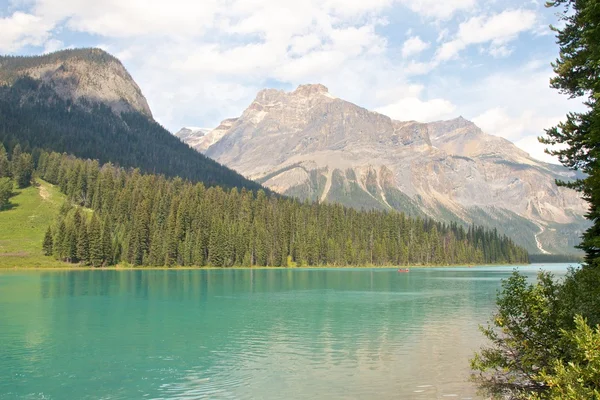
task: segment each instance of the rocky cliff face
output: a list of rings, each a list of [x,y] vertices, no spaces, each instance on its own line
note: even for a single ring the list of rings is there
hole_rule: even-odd
[[[583,217],[588,207],[575,191],[555,186],[554,179],[573,179],[574,173],[566,169],[535,160],[507,140],[484,133],[473,123],[462,118],[431,123],[401,122],[333,97],[323,85],[304,85],[289,93],[270,89],[259,92],[256,98],[239,118],[225,121],[219,128],[200,138],[195,148],[218,161],[280,193],[314,200],[339,202],[357,208],[395,209],[414,215],[429,216],[439,220],[471,223],[498,228],[535,253],[571,253],[587,223]]]
[[[9,85],[19,77],[26,76],[39,80],[52,87],[59,96],[83,104],[87,102],[95,103],[99,102],[110,106],[116,113],[133,111],[137,111],[151,118],[152,114],[146,100],[138,86],[123,66],[120,61],[100,49],[79,49],[75,50],[67,50],[36,57],[0,57],[0,84]]]

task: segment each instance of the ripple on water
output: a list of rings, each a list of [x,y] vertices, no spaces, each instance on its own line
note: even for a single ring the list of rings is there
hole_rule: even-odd
[[[394,271],[337,270],[245,271],[140,271],[95,275],[91,272],[47,274],[40,280],[35,274],[19,281],[19,292],[28,293],[14,302],[4,289],[0,292],[0,398],[69,398],[75,392],[83,399],[101,398],[260,399],[313,399],[478,398],[469,382],[468,360],[483,341],[476,326],[486,322],[494,307],[494,296],[500,284],[498,278],[511,273],[476,269],[455,271],[439,269],[418,271],[400,276]]]

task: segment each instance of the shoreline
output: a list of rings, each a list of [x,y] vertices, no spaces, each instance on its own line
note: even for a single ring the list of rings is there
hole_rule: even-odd
[[[201,270],[279,270],[322,269],[418,269],[441,268],[462,268],[469,269],[485,267],[498,267],[507,266],[520,267],[553,264],[572,264],[570,263],[530,263],[528,264],[519,263],[515,264],[480,264],[466,265],[462,264],[444,265],[424,265],[402,266],[333,266],[329,265],[317,266],[289,267],[256,266],[248,267],[239,266],[229,267],[214,267],[210,266],[194,267],[181,266],[171,267],[139,267],[119,266],[101,267],[81,266],[65,267],[61,266],[53,267],[0,267],[0,273],[4,271],[132,271],[155,270],[172,270],[176,271]]]

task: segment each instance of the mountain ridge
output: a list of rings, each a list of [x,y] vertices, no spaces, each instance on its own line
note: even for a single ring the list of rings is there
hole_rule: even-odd
[[[119,60],[105,51],[95,48],[83,48],[64,50],[39,56],[0,56],[0,85],[12,85],[17,79],[27,76],[40,81],[52,87],[61,98],[81,103],[84,99],[91,102],[107,104],[115,113],[137,111],[152,119],[152,114],[148,104],[139,87]]]
[[[512,232],[532,252],[569,253],[576,252],[572,248],[587,225],[583,217],[588,206],[575,192],[555,185],[554,179],[570,180],[576,176],[573,171],[536,160],[507,140],[484,132],[472,122],[460,117],[446,121],[424,123],[413,121],[398,121],[332,96],[324,85],[300,85],[292,92],[270,89],[262,90],[239,118],[229,120],[225,127],[221,126],[217,140],[212,143],[201,142],[195,149],[280,193],[311,200],[334,201],[357,208],[375,208],[418,213],[444,221],[456,221],[466,224],[478,222],[505,232],[513,230],[509,224],[521,226],[520,232]]]
[[[261,186],[197,152],[179,140],[154,120],[145,98],[138,86],[119,60],[100,49],[77,49],[61,51],[41,56],[0,57],[0,140],[10,152],[18,144],[26,151],[42,149],[68,153],[78,157],[94,159],[102,163],[110,162],[126,168],[138,168],[144,172],[176,176],[196,182],[201,181],[207,184],[259,190]]]

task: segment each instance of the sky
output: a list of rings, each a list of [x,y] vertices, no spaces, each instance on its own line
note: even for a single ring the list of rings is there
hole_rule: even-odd
[[[263,87],[292,90],[300,84],[321,83],[335,96],[399,120],[433,121],[461,116],[473,121],[486,132],[509,139],[536,158],[551,162],[558,162],[543,152],[545,146],[538,143],[537,137],[565,117],[566,112],[581,110],[581,100],[570,100],[548,86],[553,72],[550,64],[559,53],[550,24],[559,25],[556,13],[561,10],[545,8],[543,0],[254,0],[0,0],[0,54],[36,55],[72,47],[100,47],[119,58],[141,88],[157,121],[173,132],[184,126],[215,128],[222,119],[239,116]]]

